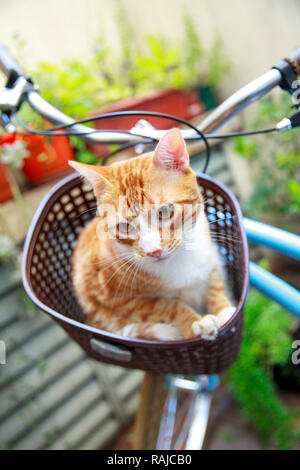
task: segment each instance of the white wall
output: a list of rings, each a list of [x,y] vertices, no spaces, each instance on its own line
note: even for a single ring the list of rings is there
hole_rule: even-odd
[[[264,71],[294,48],[300,45],[300,0],[150,0],[121,0],[122,4],[138,38],[146,33],[157,33],[179,38],[182,34],[182,14],[186,11],[194,18],[197,28],[205,43],[209,43],[217,30],[221,34],[227,54],[232,58],[233,64],[231,79],[222,84],[224,93],[229,93]],[[117,0],[0,0],[0,41],[9,44],[14,33],[18,31],[27,42],[27,56],[24,61],[34,62],[41,59],[48,60],[57,60],[65,56],[82,57],[90,53],[94,37],[100,32],[116,51],[120,48],[114,19]]]

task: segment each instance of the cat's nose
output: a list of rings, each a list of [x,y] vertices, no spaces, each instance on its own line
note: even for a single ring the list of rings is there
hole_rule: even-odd
[[[148,252],[147,255],[147,256],[155,258],[160,258],[160,257],[162,253],[162,249],[157,249],[159,250],[156,250],[152,252]]]

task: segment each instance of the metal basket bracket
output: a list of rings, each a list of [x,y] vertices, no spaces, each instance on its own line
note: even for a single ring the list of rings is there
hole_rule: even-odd
[[[127,348],[123,346],[118,346],[108,342],[94,338],[93,337],[90,341],[91,348],[96,352],[100,354],[101,356],[109,359],[116,360],[123,362],[130,362],[132,359],[132,355],[131,351]]]

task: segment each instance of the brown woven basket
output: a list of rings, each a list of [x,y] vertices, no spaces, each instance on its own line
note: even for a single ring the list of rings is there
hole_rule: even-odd
[[[247,242],[242,223],[242,216],[238,203],[230,191],[217,181],[204,175],[198,176],[198,180],[206,205],[206,210],[212,229],[230,237],[219,237],[218,245],[226,266],[229,287],[235,298],[237,307],[236,312],[229,322],[222,327],[216,339],[212,341],[196,338],[170,342],[150,341],[120,337],[107,332],[98,330],[84,323],[84,315],[74,296],[70,276],[71,267],[70,260],[77,237],[81,230],[95,215],[95,199],[91,188],[83,182],[81,178],[74,174],[66,178],[54,187],[41,203],[31,224],[25,243],[23,262],[23,280],[26,291],[36,305],[53,317],[86,352],[90,356],[97,360],[130,368],[142,369],[160,373],[187,374],[214,374],[222,371],[231,365],[238,355],[242,336],[243,318],[243,310],[248,284],[248,253]]]

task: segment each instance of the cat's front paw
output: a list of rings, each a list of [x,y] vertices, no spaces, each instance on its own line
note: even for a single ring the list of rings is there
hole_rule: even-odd
[[[218,323],[217,318],[213,315],[205,315],[201,320],[197,321],[195,321],[192,325],[192,330],[194,334],[194,336],[199,336],[204,339],[210,340],[214,340],[216,338],[218,331]]]
[[[194,322],[192,326],[192,330],[195,336],[199,336],[204,339],[210,340],[214,340],[216,337],[220,328],[226,323],[228,322],[233,315],[236,309],[236,308],[232,306],[224,309],[220,311],[217,315],[213,315],[209,314],[204,316],[201,320]]]

